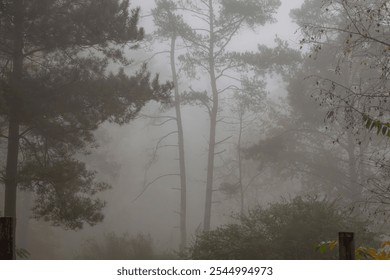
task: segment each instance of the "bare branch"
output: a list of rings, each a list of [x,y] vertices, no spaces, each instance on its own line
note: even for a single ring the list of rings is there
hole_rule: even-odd
[[[164,125],[165,124],[169,122],[177,120],[175,119],[177,118],[173,119],[168,119],[160,123],[156,124],[153,125],[155,126],[159,126],[159,127]]]
[[[226,150],[225,148],[224,150],[217,152],[214,153],[214,155],[218,155],[223,153],[227,151]]]
[[[216,146],[221,144],[227,140],[233,137],[231,136],[229,136],[225,138],[224,139],[219,141],[215,143]]]
[[[230,85],[220,90],[218,90],[218,94],[220,94],[227,90],[240,90],[240,88],[234,85]]]
[[[155,151],[157,151],[161,142],[165,139],[171,135],[176,134],[179,132],[177,131],[173,131],[165,135],[160,138],[156,145]]]
[[[180,176],[180,174],[167,174],[159,176],[152,181],[148,183],[145,185],[144,186],[142,191],[141,192],[133,201],[134,202],[140,197],[143,195],[150,185],[154,184],[157,181],[163,178],[171,176]]]
[[[140,114],[140,116],[146,118],[155,119],[168,118],[166,119],[176,120],[176,117],[172,116],[153,116],[142,114]]]

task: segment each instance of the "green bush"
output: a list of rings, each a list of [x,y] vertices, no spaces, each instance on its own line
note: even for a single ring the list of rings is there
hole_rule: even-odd
[[[284,259],[288,260],[299,259],[337,259],[337,252],[333,251],[322,254],[316,251],[316,246],[322,241],[337,239],[339,231],[354,231],[357,237],[356,244],[370,244],[374,238],[374,234],[368,231],[368,224],[340,210],[335,203],[315,198],[306,198],[298,197],[289,201],[271,204],[266,208],[257,207],[245,215],[237,217],[235,223],[222,226],[214,230],[198,235],[189,249],[189,258],[194,259]]]

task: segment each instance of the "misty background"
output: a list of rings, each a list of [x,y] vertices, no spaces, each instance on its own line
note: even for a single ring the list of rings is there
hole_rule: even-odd
[[[218,84],[218,88],[228,88],[220,96],[216,141],[223,141],[216,146],[211,213],[211,230],[234,221],[234,213],[246,213],[252,208],[292,199],[298,196],[316,197],[336,201],[343,208],[369,220],[376,221],[375,230],[381,233],[388,231],[386,203],[374,199],[368,181],[380,180],[383,185],[388,184],[386,172],[388,155],[388,138],[366,129],[363,121],[353,127],[346,122],[332,117],[338,114],[330,102],[324,101],[321,95],[316,96],[316,79],[309,79],[309,75],[333,72],[340,62],[332,49],[317,50],[311,45],[303,41],[302,22],[311,21],[315,10],[321,14],[322,1],[282,0],[274,16],[275,21],[252,27],[247,25],[235,32],[225,52],[245,53],[254,55],[262,50],[259,45],[272,49],[279,47],[280,67],[270,64],[274,71],[262,69],[253,64],[246,70],[228,72],[234,79],[223,79]],[[166,116],[175,116],[175,107],[151,100],[129,123],[121,125],[104,121],[94,133],[98,147],[89,149],[89,155],[78,153],[77,158],[86,163],[87,169],[96,170],[96,180],[108,183],[113,187],[97,195],[108,204],[103,208],[104,220],[93,226],[83,225],[82,229],[73,231],[54,226],[48,221],[32,219],[33,193],[20,191],[18,198],[18,225],[17,246],[29,250],[31,259],[74,259],[82,253],[82,247],[92,239],[102,243],[107,234],[136,236],[140,234],[151,238],[155,252],[175,255],[180,249],[180,181],[178,176],[163,176],[180,173],[177,145],[176,124]],[[191,244],[204,227],[205,195],[210,119],[204,106],[182,102],[181,107],[185,153],[187,201],[187,245]],[[140,7],[139,26],[145,28],[145,37],[136,49],[125,49],[125,56],[133,61],[124,67],[125,74],[133,74],[145,63],[152,74],[158,74],[161,83],[173,81],[169,54],[169,40],[164,40],[156,34],[157,28],[151,11],[156,8],[155,0],[131,0],[131,8]],[[205,72],[195,68],[196,77],[191,77],[184,62],[177,58],[193,51],[184,40],[178,38],[176,48],[176,64],[180,92],[204,91],[211,95],[210,78]],[[249,101],[255,109],[246,111],[240,131],[240,116],[235,97],[245,71],[249,77],[259,78],[265,88],[252,87],[263,96],[259,104]],[[203,24],[189,11],[179,11],[187,24],[202,28]],[[236,185],[239,176],[245,186],[244,193],[240,193]],[[242,173],[238,174],[238,153],[242,158]],[[111,64],[107,71],[117,71],[121,64]],[[384,29],[385,39],[389,42],[388,25]],[[0,188],[1,206],[4,196],[4,188]],[[386,106],[380,118],[386,120]],[[339,77],[347,71],[341,66]],[[190,1],[195,6],[205,1]],[[373,213],[380,209],[380,218]],[[384,56],[388,64],[388,52]],[[1,143],[4,152],[6,143]],[[388,76],[384,84],[388,87]],[[308,9],[306,13],[298,10]]]

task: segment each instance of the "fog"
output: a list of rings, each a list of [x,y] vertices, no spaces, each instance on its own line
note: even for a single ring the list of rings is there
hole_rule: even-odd
[[[173,1],[178,7],[164,12],[178,15],[200,37],[179,30],[175,35],[175,61],[178,91],[182,96],[180,108],[185,157],[186,192],[185,221],[186,248],[194,246],[197,235],[237,222],[237,214],[247,215],[254,209],[269,209],[270,205],[283,205],[294,202],[297,197],[310,202],[328,203],[338,209],[336,213],[347,213],[369,223],[368,230],[376,237],[369,241],[379,242],[388,228],[388,130],[388,106],[385,99],[375,97],[388,91],[389,81],[385,74],[379,75],[370,66],[379,62],[377,47],[364,66],[361,57],[365,49],[352,49],[361,41],[351,35],[351,44],[343,42],[351,25],[345,25],[337,9],[326,15],[319,1],[289,0],[265,1],[264,18],[275,7],[274,20],[263,20],[257,15],[233,4],[246,1],[213,1],[216,16],[226,7],[227,16],[216,22],[215,28],[232,36],[215,43],[212,72],[207,61],[207,34],[213,34],[204,20],[208,1]],[[105,218],[93,225],[82,220],[82,227],[74,229],[68,228],[45,212],[40,218],[32,207],[39,202],[39,187],[29,188],[24,185],[25,175],[21,171],[17,203],[17,248],[28,250],[30,259],[63,259],[88,258],[85,248],[89,244],[105,244],[109,235],[150,238],[155,258],[181,258],[183,231],[180,162],[174,90],[171,86],[169,102],[151,97],[130,120],[120,123],[108,117],[91,131],[97,142],[75,152],[72,157],[86,164],[87,169],[96,171],[94,181],[108,183],[112,187],[92,195],[107,203],[101,211]],[[170,38],[164,38],[152,14],[157,5],[155,0],[130,0],[130,8],[140,7],[139,27],[144,27],[145,37],[136,48],[125,46],[122,50],[131,63],[109,62],[105,75],[116,74],[121,67],[128,76],[134,75],[145,64],[152,77],[158,75],[160,84],[171,83],[173,79],[170,56]],[[348,30],[340,35],[331,30],[318,32],[311,24],[337,24]],[[1,138],[1,171],[5,175],[8,141],[11,136]],[[211,179],[210,229],[205,220],[206,187]],[[0,133],[5,136],[10,130],[6,125],[9,119],[0,105]],[[389,14],[380,31],[383,41],[389,43]],[[352,92],[367,93],[370,89],[375,110],[359,95],[351,97]],[[23,170],[23,163],[30,160],[21,147],[18,170]],[[216,121],[215,139],[210,138],[210,127],[214,109]],[[1,209],[3,214],[5,194],[5,183],[0,187]],[[339,231],[356,229],[358,223],[351,226],[346,224]],[[211,81],[211,72],[218,77],[215,90]],[[215,148],[210,167],[210,140]],[[38,72],[28,61],[25,71]],[[218,258],[192,254],[189,258]],[[189,96],[205,92],[207,98]],[[29,128],[22,120],[19,131]],[[2,74],[6,72],[7,64],[2,62]],[[388,56],[383,54],[384,64],[388,66]],[[325,223],[334,221],[329,217],[323,217]],[[254,0],[247,5],[259,8]],[[245,16],[232,20],[241,11]],[[163,15],[162,19],[171,20],[170,16]],[[121,258],[104,255],[100,258]],[[43,59],[45,52],[36,54]],[[79,207],[71,204],[65,207]]]

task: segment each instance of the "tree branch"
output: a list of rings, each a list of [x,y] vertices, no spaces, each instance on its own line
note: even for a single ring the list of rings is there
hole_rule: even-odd
[[[180,174],[167,174],[159,176],[152,181],[144,185],[143,190],[141,192],[133,201],[134,203],[137,199],[138,201],[138,198],[142,196],[148,188],[148,187],[157,181],[163,178],[171,176],[180,176]]]

